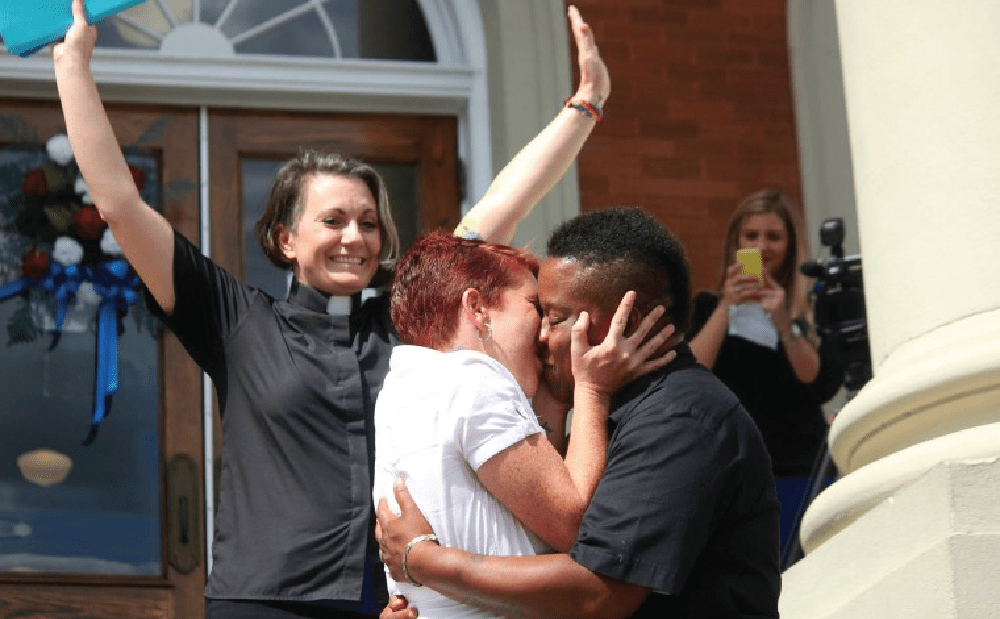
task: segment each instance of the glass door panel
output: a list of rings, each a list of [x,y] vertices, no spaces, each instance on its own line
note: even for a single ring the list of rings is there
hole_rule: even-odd
[[[0,101],[0,326],[0,554],[0,608],[12,616],[162,617],[198,616],[202,611],[203,561],[194,548],[204,548],[198,509],[190,510],[183,524],[178,520],[176,460],[193,455],[196,468],[201,459],[199,375],[178,344],[149,313],[141,288],[89,201],[65,138],[62,117],[54,102]],[[145,108],[109,108],[109,115],[143,198],[181,230],[197,239],[197,112],[189,110]],[[190,539],[186,549],[178,550],[170,531],[186,525]],[[194,487],[179,493],[185,498],[201,491]],[[93,424],[102,405],[107,418]]]
[[[85,192],[73,191],[77,174],[74,163],[53,160],[43,144],[0,147],[0,274],[0,321],[8,334],[0,361],[0,376],[11,378],[0,394],[5,429],[0,438],[0,536],[3,540],[0,572],[161,575],[159,464],[160,460],[158,326],[141,300],[120,317],[117,366],[120,384],[106,412],[115,414],[90,445],[82,445],[89,435],[94,406],[98,316],[101,301],[92,276],[85,275],[68,303],[58,300],[73,284],[59,282],[55,272],[31,279],[38,260],[57,264],[62,252],[66,268],[86,272],[119,257],[101,249],[98,221],[86,223]],[[143,180],[144,198],[155,207],[159,206],[159,161],[155,154],[134,151],[128,160]],[[51,143],[68,146],[58,135]],[[11,295],[21,281],[25,291]],[[105,355],[104,364],[116,363]]]

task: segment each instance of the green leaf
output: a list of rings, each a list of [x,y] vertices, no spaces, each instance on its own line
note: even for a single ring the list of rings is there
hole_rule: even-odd
[[[25,303],[22,307],[14,312],[7,326],[8,334],[8,346],[15,343],[24,343],[31,342],[40,337],[42,330],[33,322],[29,306]]]

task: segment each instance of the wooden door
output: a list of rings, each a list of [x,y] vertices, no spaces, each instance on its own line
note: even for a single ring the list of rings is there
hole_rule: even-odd
[[[0,567],[0,616],[115,618],[197,618],[203,616],[206,554],[201,373],[171,334],[154,326],[140,300],[122,321],[120,389],[94,443],[82,448],[92,401],[86,382],[94,380],[92,329],[87,307],[75,309],[55,347],[45,326],[22,321],[32,308],[45,310],[45,291],[39,289],[0,301],[0,322],[6,322],[7,341],[0,339]],[[404,244],[423,229],[454,227],[460,218],[456,120],[448,117],[307,114],[211,110],[208,115],[211,251],[214,260],[251,283],[280,288],[285,280],[280,271],[264,264],[252,236],[252,223],[276,166],[303,148],[332,150],[367,160],[385,175]],[[45,144],[64,131],[61,113],[53,101],[0,100],[0,286],[22,277],[22,256],[34,245],[51,252],[54,233],[30,240],[20,214],[30,203],[44,221],[61,221],[61,234],[75,234],[66,217],[83,207],[82,196],[75,194],[73,163],[53,165]],[[158,207],[178,230],[197,245],[201,230],[199,203],[199,110],[193,108],[108,106],[112,124],[148,202]],[[64,480],[49,486],[29,482],[14,461],[26,452],[69,454],[72,465]],[[118,514],[117,507],[142,504],[146,512]],[[34,195],[41,181],[63,189]],[[220,423],[213,429],[217,469]]]
[[[270,185],[279,166],[305,148],[334,152],[361,159],[374,166],[386,182],[388,194],[404,250],[420,232],[438,228],[453,229],[461,219],[459,162],[457,156],[457,121],[455,117],[386,115],[258,112],[219,109],[209,113],[211,232],[211,253],[214,260],[239,278],[282,299],[287,290],[288,276],[267,261],[253,236],[253,225],[262,213]],[[221,423],[217,401],[214,408],[214,471],[218,482],[221,444]]]
[[[242,232],[253,223],[250,211],[262,211],[265,174],[306,148],[335,152],[361,159],[376,167],[387,181],[390,200],[404,247],[420,232],[440,227],[452,229],[460,219],[459,176],[457,154],[457,123],[455,117],[427,116],[247,112],[239,110],[213,110],[209,116],[212,222],[212,256],[218,263],[239,276],[247,275],[246,262],[254,259],[254,238]],[[255,185],[259,189],[256,195],[249,195]]]
[[[172,335],[160,329],[140,298],[122,319],[119,340],[119,389],[93,443],[80,446],[87,434],[94,372],[94,304],[79,291],[70,306],[59,341],[46,331],[46,292],[38,287],[0,302],[8,338],[0,343],[2,369],[0,455],[0,617],[168,618],[202,616],[205,569],[201,501],[203,460],[201,374]],[[52,101],[1,100],[0,111],[0,284],[19,279],[26,246],[50,250],[54,235],[74,237],[80,231],[65,219],[85,206],[72,162],[62,162],[57,139],[47,151],[48,140],[65,132],[59,107]],[[198,240],[198,113],[194,108],[111,106],[108,114],[147,201],[158,206],[175,227],[192,239]],[[20,456],[59,453],[67,463],[63,479],[33,478]],[[27,210],[39,216],[37,222],[21,215]]]

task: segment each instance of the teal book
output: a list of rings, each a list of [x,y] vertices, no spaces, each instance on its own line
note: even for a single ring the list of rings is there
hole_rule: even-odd
[[[72,24],[71,0],[0,0],[0,36],[10,53],[25,57],[41,48],[62,38]],[[92,24],[112,16],[146,0],[85,0],[85,12],[88,22]]]

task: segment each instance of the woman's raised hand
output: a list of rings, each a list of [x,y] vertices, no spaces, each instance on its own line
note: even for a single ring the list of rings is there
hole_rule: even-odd
[[[568,14],[578,53],[578,60],[580,75],[580,83],[575,97],[583,98],[599,107],[603,107],[608,98],[610,91],[610,78],[608,70],[600,54],[592,31],[588,24],[583,20],[576,6],[570,5],[568,9]]]
[[[727,306],[738,305],[748,303],[761,303],[764,291],[762,281],[757,275],[743,273],[743,265],[738,262],[728,267],[726,279],[723,286],[722,303]]]
[[[582,312],[572,328],[571,350],[572,370],[577,388],[584,387],[608,395],[612,395],[635,378],[663,367],[676,357],[676,352],[672,350],[660,354],[663,346],[674,333],[674,325],[668,324],[652,337],[647,337],[666,310],[659,305],[647,314],[632,334],[625,335],[637,293],[630,291],[622,299],[613,317],[607,334],[602,342],[594,346],[589,345],[587,334],[590,320],[587,312]]]
[[[77,57],[85,64],[89,64],[96,39],[96,29],[87,23],[84,8],[84,0],[72,0],[72,8],[73,22],[62,41],[54,45],[52,52],[54,62],[58,63],[73,56]]]
[[[773,323],[779,333],[786,333],[791,326],[792,318],[790,314],[788,306],[785,301],[786,297],[786,292],[769,274],[765,273],[763,285],[761,291],[761,305],[763,310],[770,316]]]

